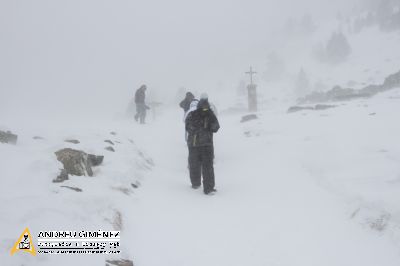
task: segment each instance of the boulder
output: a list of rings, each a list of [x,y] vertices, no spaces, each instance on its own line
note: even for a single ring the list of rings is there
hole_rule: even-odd
[[[112,225],[114,230],[121,231],[123,228],[123,224],[122,213],[120,211],[116,210],[114,210],[114,214],[112,220]]]
[[[18,138],[18,136],[9,131],[5,132],[6,131],[0,131],[0,143],[14,144],[14,146],[17,142]]]
[[[242,123],[253,120],[258,119],[258,118],[256,114],[248,114],[250,115],[246,115],[242,117],[240,122]]]
[[[314,110],[324,110],[336,107],[335,105],[329,105],[321,104],[317,104],[314,108]]]
[[[294,106],[290,107],[287,111],[289,113],[290,113],[306,110],[314,110],[314,108],[313,107],[301,106]]]
[[[121,260],[106,260],[106,266],[134,266],[133,261],[124,259],[119,259]]]
[[[103,141],[112,145],[114,145],[114,143],[110,140],[105,140]]]
[[[115,152],[115,149],[113,147],[109,146],[104,149],[112,152]]]
[[[383,213],[377,217],[367,219],[367,223],[368,223],[371,229],[378,231],[384,231],[388,226],[392,217],[391,218],[391,214],[385,212]]]
[[[68,139],[64,141],[70,143],[74,144],[78,144],[81,142],[79,140],[73,139]]]
[[[102,156],[90,155],[82,151],[69,148],[65,148],[56,152],[57,160],[63,164],[65,171],[69,174],[79,176],[93,176],[92,166],[97,166],[103,161],[104,157]]]

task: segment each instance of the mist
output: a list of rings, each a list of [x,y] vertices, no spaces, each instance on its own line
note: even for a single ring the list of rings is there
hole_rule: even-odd
[[[400,110],[400,0],[204,0],[200,1],[180,0],[0,0],[0,202],[9,203],[0,205],[0,260],[2,265],[63,266],[79,265],[172,266],[186,265],[229,266],[277,266],[400,265],[400,151],[398,114]]]
[[[244,73],[250,65],[261,66],[272,47],[282,45],[275,39],[288,17],[301,17],[305,14],[310,14],[317,20],[328,19],[344,8],[344,3],[350,6],[348,1],[339,2],[310,0],[306,1],[226,1],[124,1],[0,1],[0,109],[2,113],[19,110],[23,113],[39,111],[43,114],[56,111],[69,114],[76,110],[85,113],[98,114],[100,110],[109,113],[123,112],[134,92],[141,84],[148,84],[149,94],[156,100],[172,101],[180,87],[201,92],[205,91],[212,95],[214,91],[234,91],[239,80],[246,79]]]

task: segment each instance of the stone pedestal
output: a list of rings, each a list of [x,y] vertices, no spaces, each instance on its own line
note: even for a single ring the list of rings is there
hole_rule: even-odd
[[[257,89],[256,91],[257,85],[253,84],[251,84],[247,86],[248,94],[248,108],[250,112],[258,111],[257,110]]]

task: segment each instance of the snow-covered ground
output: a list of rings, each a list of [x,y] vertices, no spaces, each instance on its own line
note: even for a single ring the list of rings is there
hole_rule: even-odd
[[[140,187],[145,174],[153,168],[153,162],[133,138],[131,132],[136,129],[129,123],[124,123],[125,127],[115,128],[112,123],[90,121],[72,120],[67,123],[42,119],[32,120],[28,118],[12,122],[4,120],[11,128],[3,126],[2,129],[11,129],[20,136],[16,146],[0,144],[0,167],[1,171],[0,202],[0,222],[1,234],[0,249],[1,265],[84,265],[104,265],[106,259],[102,256],[84,255],[79,257],[63,256],[61,262],[59,256],[40,256],[32,257],[28,254],[21,254],[9,255],[10,249],[24,229],[28,227],[36,242],[38,232],[46,230],[125,230],[125,215],[129,210],[129,205],[135,196],[135,190]],[[104,162],[99,166],[94,168],[94,177],[70,176],[70,180],[59,183],[52,182],[57,176],[63,166],[56,158],[54,152],[67,147],[80,150],[98,155],[104,155]],[[77,139],[81,143],[77,144],[63,142],[68,139]],[[108,146],[112,146],[116,152],[104,150]],[[77,192],[69,188],[80,188],[82,192]],[[125,257],[128,257],[126,249],[122,248]],[[110,140],[114,145],[103,141]]]
[[[66,256],[52,255],[31,257],[27,254],[9,255],[9,250],[25,227],[29,227],[34,236],[39,230],[121,229],[123,257],[130,258],[139,266],[177,265],[216,265],[322,265],[326,266],[361,265],[400,265],[400,196],[398,192],[400,185],[400,127],[397,116],[400,111],[400,88],[368,99],[337,103],[335,108],[322,111],[304,111],[286,114],[287,106],[258,112],[259,119],[241,124],[239,114],[224,114],[219,116],[221,128],[215,137],[215,168],[218,193],[214,196],[205,196],[200,190],[191,190],[187,167],[187,148],[185,144],[181,109],[166,107],[158,118],[142,127],[129,120],[99,121],[73,124],[53,123],[50,130],[48,124],[7,120],[1,122],[20,136],[17,146],[0,144],[0,166],[1,172],[0,207],[0,260],[2,265],[104,265],[104,257],[93,255]],[[63,183],[51,183],[61,166],[53,152],[64,147],[78,148],[92,153],[105,155],[104,163],[95,169],[95,177],[74,177]],[[115,153],[104,150],[106,138],[115,142]],[[78,139],[82,142],[76,145],[62,142],[69,137]],[[76,192],[60,186],[80,187],[83,192]],[[31,139],[39,134],[44,140]],[[141,185],[136,190],[132,183]]]
[[[400,31],[381,31],[377,25],[365,27],[359,33],[352,24],[360,15],[347,4],[346,17],[314,15],[316,30],[289,33],[283,26],[285,16],[300,16],[293,21],[300,22],[306,9],[287,8],[296,12],[276,12],[281,19],[267,23],[268,14],[262,9],[255,13],[246,8],[230,13],[235,4],[200,3],[188,9],[168,3],[156,12],[152,5],[94,4],[59,6],[49,0],[48,4],[2,4],[4,19],[0,16],[4,59],[0,64],[0,130],[9,130],[18,135],[18,145],[0,144],[0,266],[43,265],[104,265],[107,258],[124,258],[132,260],[136,266],[315,266],[400,266],[400,123],[400,88],[378,94],[373,98],[331,103],[335,108],[286,113],[297,98],[314,91],[326,91],[337,85],[359,89],[372,84],[381,84],[388,75],[398,72],[400,64]],[[206,91],[218,109],[221,129],[215,136],[215,166],[217,194],[210,197],[190,187],[182,110],[173,101],[180,97],[173,91],[183,85],[197,96]],[[121,230],[122,254],[115,256],[91,255],[32,255],[20,252],[10,257],[10,249],[27,226],[34,237],[42,230]],[[94,177],[73,176],[61,183],[53,183],[62,166],[53,153],[66,147],[104,156],[104,163],[94,168]],[[146,102],[161,103],[155,120],[149,113],[148,123],[142,126],[115,112],[123,112],[133,93],[132,85],[136,86],[144,81],[148,86]],[[315,54],[325,48],[334,31],[344,34],[351,48],[350,54],[339,63],[327,63]],[[255,72],[259,106],[258,119],[243,123],[239,122],[247,110],[246,71],[251,64]],[[80,144],[67,143],[66,139],[78,139]],[[111,145],[115,152],[104,149]]]
[[[397,140],[400,130],[395,114],[399,112],[400,89],[369,100],[340,103],[336,108],[324,111],[312,111],[289,114],[279,109],[260,113],[260,119],[243,124],[239,123],[240,118],[234,115],[220,117],[221,130],[216,137],[216,173],[218,193],[215,197],[206,197],[200,192],[190,190],[186,167],[186,151],[178,125],[172,126],[165,123],[164,128],[168,128],[164,138],[154,148],[156,168],[139,193],[140,199],[131,213],[133,229],[128,233],[132,238],[132,247],[138,265],[398,265],[400,261],[399,244],[399,196],[397,192],[400,185],[400,147]]]

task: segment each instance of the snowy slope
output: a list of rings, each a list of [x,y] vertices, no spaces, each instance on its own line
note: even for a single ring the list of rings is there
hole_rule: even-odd
[[[346,24],[335,20],[317,21],[318,26],[314,33],[300,37],[288,37],[280,32],[276,33],[274,40],[268,44],[263,54],[259,56],[255,66],[258,73],[255,77],[259,93],[263,100],[262,106],[267,109],[270,104],[267,99],[274,97],[282,101],[293,102],[298,98],[315,91],[327,91],[337,85],[359,89],[371,84],[381,84],[386,76],[399,71],[400,59],[400,52],[398,48],[400,41],[400,31],[386,32],[380,31],[377,26],[366,28],[359,33],[354,33],[349,30]],[[317,59],[315,54],[318,47],[325,47],[333,32],[341,31],[346,37],[351,48],[351,52],[347,59],[342,62],[335,64],[324,63]],[[267,55],[273,53],[282,61],[282,73],[275,79],[271,80],[265,79],[268,72]],[[305,72],[309,85],[302,93],[296,89],[298,76],[301,69]],[[269,67],[275,70],[275,65]],[[249,77],[243,76],[247,81]]]
[[[0,254],[2,265],[82,265],[105,265],[105,256],[82,255],[77,257],[62,256],[62,262],[58,255],[32,257],[28,254],[15,254],[12,258],[9,254],[11,248],[24,229],[28,227],[35,239],[39,231],[48,230],[124,230],[128,225],[125,216],[130,207],[125,203],[135,199],[136,187],[140,187],[142,178],[153,166],[153,162],[138,146],[133,139],[131,133],[134,129],[129,124],[119,127],[115,124],[109,123],[109,128],[101,124],[89,123],[82,121],[67,124],[54,121],[43,123],[20,120],[6,121],[13,131],[19,135],[19,140],[16,146],[0,144],[0,165],[1,173],[0,200],[1,204],[0,213],[1,242]],[[70,176],[70,180],[59,183],[51,183],[63,166],[56,158],[54,152],[66,147],[81,150],[86,152],[105,156],[103,163],[94,169],[94,177]],[[111,140],[114,144],[115,153],[103,149],[111,145],[103,140]],[[64,142],[65,139],[78,139],[81,143],[75,144]],[[128,258],[132,256],[127,249],[122,249],[122,256]],[[77,192],[64,186],[81,189],[83,192]],[[43,139],[33,139],[38,134]]]
[[[212,198],[190,188],[187,165],[187,154],[181,108],[168,106],[173,94],[167,85],[158,90],[150,84],[163,84],[165,77],[173,78],[180,61],[170,63],[171,69],[154,74],[153,65],[169,57],[149,57],[145,63],[135,59],[140,71],[136,72],[122,64],[123,71],[108,81],[108,89],[85,90],[79,91],[67,87],[83,81],[63,74],[69,82],[58,88],[63,79],[53,81],[57,86],[48,91],[31,88],[7,89],[7,97],[3,97],[0,115],[0,130],[11,130],[19,136],[17,145],[0,144],[0,265],[12,266],[31,265],[104,265],[108,256],[82,255],[77,256],[53,255],[32,257],[28,254],[9,255],[9,251],[24,228],[28,227],[35,237],[40,230],[121,230],[122,254],[114,257],[132,259],[136,266],[262,266],[400,266],[400,123],[400,88],[365,99],[333,103],[336,107],[321,111],[310,110],[291,113],[286,112],[299,96],[295,88],[300,69],[304,70],[310,84],[305,93],[328,90],[337,85],[359,89],[370,84],[381,84],[384,78],[400,69],[400,31],[382,32],[375,25],[355,34],[344,20],[328,20],[316,22],[317,27],[312,34],[289,37],[279,29],[255,44],[256,49],[244,52],[237,51],[223,62],[215,61],[215,71],[199,71],[196,60],[187,65],[188,71],[178,77],[205,76],[203,83],[210,87],[197,88],[192,84],[185,84],[198,95],[207,91],[211,101],[218,107],[221,129],[215,136],[215,168],[218,193]],[[155,121],[150,118],[147,125],[141,127],[131,119],[109,118],[110,112],[124,112],[123,91],[127,85],[119,78],[130,75],[149,83],[148,99],[164,101]],[[73,177],[62,183],[52,183],[62,166],[53,152],[67,147],[105,156],[104,162],[94,169],[94,177]],[[315,57],[316,46],[324,46],[334,32],[341,30],[351,46],[351,54],[344,62],[336,64],[323,63]],[[249,79],[244,73],[250,63],[258,73],[254,78],[258,86],[259,106],[258,119],[245,123],[239,122],[247,107],[246,91],[237,97],[236,81]],[[277,54],[283,65],[279,78],[269,80],[265,78],[267,55]],[[29,84],[30,77],[16,71],[17,84]],[[113,140],[115,152],[107,151],[105,140]],[[101,83],[99,71],[92,74],[93,84]],[[238,46],[224,42],[222,46],[229,51]],[[79,144],[65,143],[65,139],[79,139]],[[258,40],[244,39],[238,35],[242,42],[252,43]],[[124,60],[132,60],[121,49]],[[214,82],[207,72],[219,77]],[[37,83],[52,84],[38,78]],[[238,71],[237,65],[243,65],[243,70]],[[83,190],[76,192],[71,187]]]
[[[8,252],[21,230],[27,226],[34,232],[51,229],[106,229],[119,228],[117,214],[121,213],[123,256],[133,259],[136,265],[150,266],[167,265],[288,265],[341,265],[399,265],[400,223],[399,195],[400,177],[400,147],[397,139],[400,134],[400,127],[395,114],[399,113],[400,89],[381,94],[370,99],[338,103],[336,108],[320,111],[305,111],[287,114],[285,108],[273,108],[258,113],[260,119],[241,124],[239,114],[220,115],[221,130],[215,136],[217,195],[210,197],[190,188],[187,167],[187,156],[181,112],[177,108],[165,109],[159,118],[143,127],[126,120],[76,125],[80,130],[71,130],[71,125],[52,124],[52,130],[7,120],[8,127],[21,134],[18,146],[0,145],[1,167],[1,261],[9,265],[104,265],[104,256],[41,256],[33,257],[23,254],[9,256]],[[56,184],[51,183],[60,166],[52,153],[57,149],[74,144],[62,143],[63,138],[79,138],[81,143],[74,147],[105,156],[105,162],[95,170],[96,177],[74,177],[64,183]],[[115,145],[116,153],[104,151],[104,138],[122,142]],[[142,149],[154,160],[154,167],[139,154]],[[60,187],[60,185],[80,187],[84,192],[77,192]],[[44,140],[31,140],[32,132],[40,132]],[[130,184],[139,181],[142,185],[134,190]],[[117,131],[117,136],[109,135],[110,131]]]
[[[218,194],[212,198],[190,189],[186,166],[186,152],[178,125],[171,126],[169,118],[159,122],[160,127],[165,128],[168,141],[162,140],[154,149],[156,161],[160,162],[139,193],[139,199],[132,213],[132,230],[128,233],[133,240],[132,245],[138,265],[396,265],[400,264],[399,243],[399,209],[398,200],[400,147],[396,139],[400,132],[400,127],[394,114],[399,113],[400,89],[369,100],[343,103],[336,108],[324,111],[313,111],[288,114],[279,109],[259,113],[260,119],[240,125],[238,116],[220,116],[222,128],[216,137],[216,175]],[[382,227],[376,226],[384,214],[390,214]],[[153,124],[149,130],[154,130],[158,127]]]

